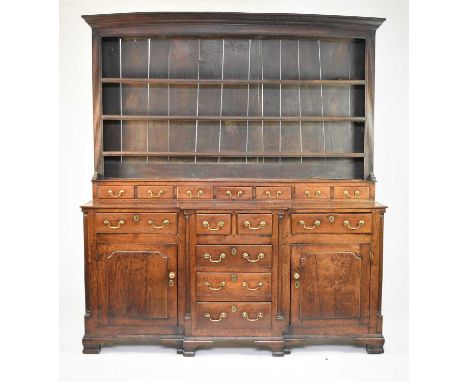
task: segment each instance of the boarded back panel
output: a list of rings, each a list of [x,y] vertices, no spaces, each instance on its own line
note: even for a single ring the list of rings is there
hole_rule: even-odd
[[[223,44],[221,39],[216,40],[206,39],[202,39],[200,42],[200,49],[199,72],[199,79],[221,79],[222,71],[222,64]]]
[[[122,77],[137,78],[148,78],[148,63],[149,39],[122,39],[121,44],[122,54],[121,58],[122,72]]]
[[[120,77],[120,38],[102,38],[102,77],[107,77],[116,78]]]

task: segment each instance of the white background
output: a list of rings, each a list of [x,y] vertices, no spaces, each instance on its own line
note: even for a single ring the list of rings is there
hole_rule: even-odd
[[[59,266],[60,262],[60,349],[61,381],[154,380],[159,378],[169,380],[311,380],[330,381],[407,380],[407,255],[410,261],[410,329],[410,381],[459,380],[465,378],[466,310],[466,205],[463,201],[466,188],[466,90],[468,86],[465,11],[461,1],[411,1],[410,12],[411,81],[410,96],[410,253],[407,249],[407,94],[407,10],[404,1],[298,1],[278,2],[274,1],[160,2],[97,1],[63,2],[61,10],[60,72],[61,80],[59,105],[58,6],[55,0],[2,2],[0,72],[3,80],[0,94],[1,130],[0,153],[2,215],[0,222],[2,240],[0,278],[2,340],[0,378],[4,380],[58,380]],[[83,13],[149,11],[159,10],[204,11],[297,12],[387,17],[387,21],[377,33],[376,148],[377,199],[390,206],[385,226],[384,331],[387,338],[386,354],[368,357],[361,349],[320,347],[308,347],[282,359],[273,358],[264,351],[222,350],[200,351],[194,359],[187,359],[158,347],[104,349],[99,356],[81,356],[82,316],[84,311],[81,221],[78,205],[91,198],[92,153],[90,28],[78,17]],[[60,201],[58,180],[59,132],[60,136]]]
[[[210,371],[215,379],[216,373],[231,367],[234,371],[239,365],[252,371],[243,373],[251,380],[283,376],[290,379],[300,376],[314,363],[314,376],[328,375],[329,381],[344,377],[351,381],[374,377],[379,370],[390,380],[400,380],[407,372],[408,328],[408,225],[407,175],[408,147],[408,11],[406,1],[303,1],[180,1],[171,3],[159,1],[72,1],[62,0],[60,11],[60,61],[61,205],[60,292],[62,377],[67,380],[100,379],[105,376],[118,380],[127,380],[137,369],[145,380],[170,376],[176,368],[189,376],[194,371],[208,372],[210,365],[220,365]],[[375,173],[378,179],[376,198],[390,207],[385,222],[385,242],[383,299],[384,333],[386,337],[385,354],[381,356],[368,356],[363,348],[339,347],[311,347],[293,351],[293,355],[280,360],[274,360],[269,352],[247,349],[197,351],[196,360],[184,360],[172,350],[159,347],[125,347],[103,348],[100,356],[87,357],[80,354],[84,307],[82,218],[78,206],[91,198],[91,179],[93,167],[91,60],[91,29],[80,17],[84,14],[131,12],[136,11],[220,11],[316,13],[384,17],[388,19],[377,32],[376,65],[375,158]],[[239,374],[230,372],[222,377],[223,381],[238,380]]]

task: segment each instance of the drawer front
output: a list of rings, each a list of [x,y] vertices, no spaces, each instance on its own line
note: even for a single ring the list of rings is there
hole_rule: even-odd
[[[223,235],[227,235],[231,234],[231,214],[196,214],[196,234],[208,234],[212,235],[214,234]]]
[[[95,229],[97,233],[144,233],[167,234],[177,234],[177,213],[96,213]]]
[[[272,245],[196,245],[196,266],[231,266],[242,267],[242,269],[265,267],[272,267]]]
[[[111,185],[107,186],[103,185],[104,186],[98,186],[98,197],[102,199],[130,199],[134,198],[134,186],[124,185]]]
[[[372,230],[372,214],[291,214],[291,230],[293,234],[301,234],[340,233],[370,233]]]
[[[252,187],[232,187],[215,187],[215,195],[217,199],[239,200],[245,200],[252,199]]]
[[[284,200],[287,199],[291,199],[291,187],[274,187],[270,186],[268,187],[256,187],[256,199],[260,199],[264,200],[265,199],[269,200],[274,199]]]
[[[272,234],[272,214],[239,214],[237,221],[237,228],[238,234],[259,234],[257,235],[266,234]]]
[[[296,186],[295,191],[295,198],[298,199],[330,199],[331,191],[330,193],[331,187],[327,186],[316,185],[310,184],[311,185],[303,184]]]
[[[196,185],[192,186],[177,186],[177,199],[213,199],[213,191],[212,187],[203,185]]]
[[[138,186],[137,190],[137,194],[138,198],[143,199],[171,199],[174,197],[174,193],[173,186],[163,185],[157,185],[155,186]]]
[[[228,272],[197,272],[197,297],[199,300],[212,301],[234,301],[238,300],[249,301],[267,301],[271,300],[271,273],[250,273]]]
[[[358,187],[350,186],[352,187],[342,186],[335,186],[334,189],[334,199],[369,199],[370,192],[368,187],[356,186]]]
[[[266,329],[271,327],[271,302],[257,302],[253,303],[247,302],[197,302],[196,325],[197,329],[210,329],[214,330],[219,329]]]

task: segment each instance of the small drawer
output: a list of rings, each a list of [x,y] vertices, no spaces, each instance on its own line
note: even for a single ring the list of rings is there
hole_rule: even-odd
[[[144,233],[167,234],[176,234],[178,230],[177,227],[177,213],[96,213],[95,226],[96,233]]]
[[[173,186],[163,185],[158,185],[154,186],[137,186],[137,194],[138,198],[143,199],[171,199],[174,197],[174,193]]]
[[[291,230],[293,234],[301,234],[342,233],[372,233],[372,214],[291,214]]]
[[[350,187],[346,186],[345,187],[341,186],[334,186],[334,199],[369,199],[370,192],[369,191],[369,187],[353,186]]]
[[[295,199],[309,199],[313,200],[324,199],[330,199],[331,191],[330,193],[331,187],[327,186],[316,185],[310,184],[303,184],[295,186]]]
[[[208,329],[212,330],[221,329],[267,329],[271,327],[271,302],[197,302],[196,325],[197,329]]]
[[[243,199],[245,200],[252,199],[252,187],[215,187],[215,195],[217,199],[221,199],[236,200]]]
[[[98,197],[101,199],[130,199],[134,198],[134,186],[126,185],[110,185],[106,186],[105,185],[101,186],[98,186]]]
[[[272,214],[238,214],[237,227],[238,234],[272,234]]]
[[[268,199],[266,200],[275,199],[284,200],[291,199],[291,187],[273,187],[269,186],[271,187],[256,187],[256,199],[263,199],[261,200]]]
[[[212,234],[227,235],[231,234],[231,214],[196,214],[196,234]]]
[[[208,186],[200,185],[200,186],[196,185],[192,186],[177,186],[177,199],[213,199],[213,191],[212,187]]]
[[[204,301],[234,301],[239,300],[244,301],[269,301],[271,298],[271,273],[260,273],[218,272],[197,272],[197,299]]]
[[[261,267],[272,267],[272,245],[196,245],[196,266],[231,266],[242,267],[242,269],[256,268]]]

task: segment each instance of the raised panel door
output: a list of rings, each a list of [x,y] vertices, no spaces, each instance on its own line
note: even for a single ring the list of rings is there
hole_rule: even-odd
[[[171,326],[176,325],[177,315],[177,270],[176,245],[164,244],[102,243],[97,245],[98,275],[98,296],[100,308],[99,325],[128,325],[151,326]]]
[[[301,327],[317,327],[325,325],[348,324],[364,324],[369,317],[370,249],[370,244],[331,244],[329,245],[296,245],[292,247],[291,268],[291,325]]]

